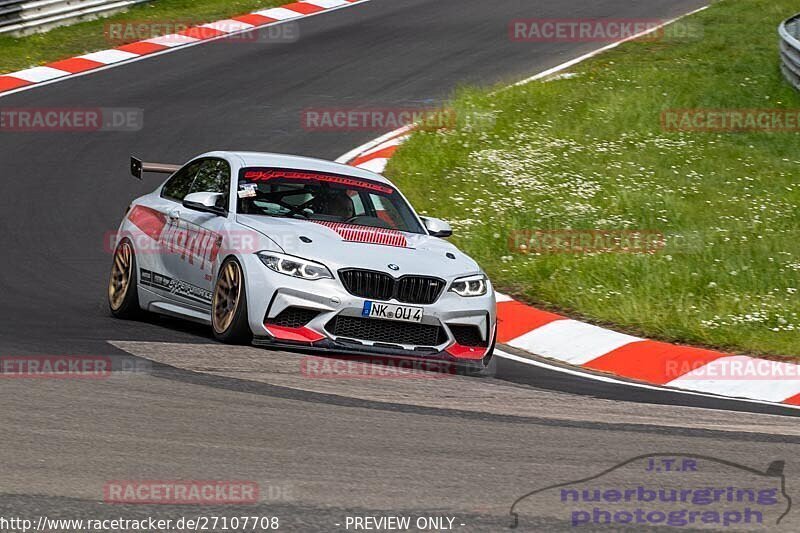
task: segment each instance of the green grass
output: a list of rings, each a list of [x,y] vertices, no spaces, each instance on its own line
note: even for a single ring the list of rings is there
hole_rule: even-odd
[[[453,221],[456,232],[454,241],[482,264],[500,290],[567,314],[650,337],[752,353],[800,357],[800,136],[796,133],[667,133],[660,126],[661,110],[681,108],[800,108],[800,97],[783,79],[779,71],[776,27],[799,8],[792,0],[733,0],[716,3],[686,22],[700,25],[703,38],[630,42],[571,69],[572,76],[496,91],[464,87],[451,104],[460,116],[485,117],[447,130],[416,132],[391,161],[387,171],[421,211]],[[665,234],[666,247],[652,254],[590,253],[519,253],[510,249],[508,239],[514,230],[559,230],[566,229],[651,230]]]
[[[129,21],[182,22],[192,21],[200,24],[289,3],[291,0],[159,0],[133,6],[126,11],[109,17],[53,29],[49,32],[16,38],[8,36],[0,36],[0,74],[19,70],[90,52],[114,47],[125,44],[108,39],[103,31],[108,23]]]

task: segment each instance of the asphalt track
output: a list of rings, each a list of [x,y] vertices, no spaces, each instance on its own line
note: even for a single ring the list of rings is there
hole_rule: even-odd
[[[316,380],[303,377],[299,371],[303,355],[220,346],[201,328],[165,318],[123,323],[109,318],[104,295],[110,259],[103,237],[115,228],[129,200],[154,188],[160,178],[149,175],[142,184],[127,177],[127,157],[134,153],[154,161],[179,162],[209,149],[239,149],[295,153],[331,159],[383,132],[323,133],[303,130],[299,116],[304,108],[410,107],[443,101],[461,83],[512,82],[598,47],[592,43],[512,43],[507,36],[507,21],[516,18],[669,18],[703,5],[698,1],[597,1],[377,0],[300,21],[300,41],[282,45],[217,41],[2,98],[1,107],[121,107],[145,109],[145,128],[135,133],[2,133],[0,143],[2,246],[4,260],[0,269],[0,355],[59,354],[112,355],[118,370],[107,380],[3,380],[0,384],[0,418],[5,436],[0,452],[0,516],[77,517],[218,514],[280,515],[289,531],[337,531],[348,514],[452,515],[462,531],[497,531],[509,526],[508,508],[517,497],[535,488],[593,474],[631,457],[651,452],[704,453],[763,470],[771,460],[792,458],[800,433],[791,409],[629,388],[501,360],[495,378]],[[237,509],[103,505],[102,486],[114,479],[246,479],[258,481],[266,496],[260,505]],[[551,508],[535,508],[521,525],[524,530],[566,530]],[[786,463],[787,485],[798,478],[797,465]],[[798,530],[791,514],[780,527]]]

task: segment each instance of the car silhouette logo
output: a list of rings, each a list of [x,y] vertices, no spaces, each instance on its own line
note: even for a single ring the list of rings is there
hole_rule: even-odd
[[[389,263],[388,268],[394,271],[398,271],[400,268],[398,265],[394,264],[390,264]]]

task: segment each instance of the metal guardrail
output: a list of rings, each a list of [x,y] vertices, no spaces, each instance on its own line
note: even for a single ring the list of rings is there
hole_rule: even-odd
[[[781,64],[781,70],[786,78],[796,89],[800,90],[800,14],[799,14],[781,23],[779,27]]]
[[[92,19],[135,4],[144,2],[149,0],[0,0],[0,34],[8,34],[23,35],[44,30],[78,21]]]

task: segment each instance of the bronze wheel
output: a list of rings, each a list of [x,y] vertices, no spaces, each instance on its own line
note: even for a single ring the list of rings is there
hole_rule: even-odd
[[[240,263],[234,257],[230,257],[221,264],[214,290],[211,313],[213,334],[218,340],[230,344],[248,344],[252,339],[252,333],[248,321],[248,311],[244,273]]]
[[[212,322],[215,333],[222,334],[228,330],[235,319],[241,298],[242,292],[242,273],[241,268],[237,262],[231,260],[224,263],[219,274],[213,297]]]
[[[139,316],[141,309],[139,304],[137,284],[137,265],[134,248],[128,239],[119,243],[114,253],[113,262],[108,287],[108,303],[112,315],[118,318],[135,318]]]
[[[119,311],[125,302],[131,283],[131,279],[134,274],[132,269],[133,259],[133,253],[129,243],[126,241],[120,244],[115,251],[113,264],[108,289],[108,300],[112,311]]]

